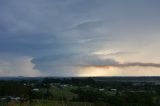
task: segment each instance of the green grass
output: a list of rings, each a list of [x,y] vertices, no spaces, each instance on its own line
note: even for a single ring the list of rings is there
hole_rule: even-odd
[[[94,105],[90,103],[78,102],[66,102],[58,101],[44,100],[35,100],[30,104],[29,102],[25,102],[21,104],[16,102],[3,103],[3,105],[1,102],[0,106],[92,106]]]
[[[67,87],[61,88],[54,86],[53,85],[50,89],[51,94],[52,92],[53,98],[60,100],[64,101],[63,100],[65,97],[66,101],[72,100],[73,97],[78,96],[70,91],[72,88],[73,87]]]

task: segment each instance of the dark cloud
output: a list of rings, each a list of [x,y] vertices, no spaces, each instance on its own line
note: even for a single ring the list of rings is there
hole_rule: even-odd
[[[117,67],[132,67],[136,66],[145,67],[151,67],[160,68],[160,64],[156,63],[144,63],[136,62],[134,63],[127,63],[114,65],[112,66]]]
[[[160,64],[158,63],[149,63],[135,62],[125,63],[121,63],[113,59],[105,59],[107,60],[102,60],[94,62],[95,63],[89,63],[81,66],[85,66],[86,68],[86,66],[101,67],[113,67],[122,68],[133,67],[137,66],[142,67],[151,67],[160,68]]]

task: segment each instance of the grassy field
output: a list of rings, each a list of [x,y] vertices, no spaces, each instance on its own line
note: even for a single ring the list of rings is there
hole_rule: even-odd
[[[45,100],[35,100],[31,103],[27,102],[22,103],[16,102],[2,103],[1,102],[0,106],[94,106],[94,105],[90,103],[80,102],[69,102],[59,101]]]
[[[52,86],[50,89],[51,94],[52,92],[53,97],[55,100],[68,101],[72,99],[72,98],[77,96],[77,95],[69,91],[75,87],[71,87],[67,86],[67,87],[60,88],[56,86]]]

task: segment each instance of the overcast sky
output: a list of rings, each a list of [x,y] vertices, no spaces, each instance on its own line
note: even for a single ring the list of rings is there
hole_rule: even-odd
[[[0,0],[0,76],[154,76],[160,75],[160,8],[160,0]]]

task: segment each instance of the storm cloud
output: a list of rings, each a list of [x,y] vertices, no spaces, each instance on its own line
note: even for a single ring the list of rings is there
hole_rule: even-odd
[[[136,0],[132,1],[124,0],[117,1],[107,0],[93,0],[91,1],[81,0],[18,0],[14,1],[10,0],[5,1],[1,0],[0,3],[0,63],[0,74],[5,76],[9,75],[12,76],[21,75],[28,76],[32,75],[37,76],[45,75],[58,76],[71,76],[77,75],[81,72],[77,72],[78,68],[82,66],[109,66],[122,68],[125,67],[133,67],[137,66],[144,67],[154,67],[159,68],[160,61],[155,57],[158,57],[160,52],[159,47],[160,45],[159,40],[160,16],[159,12],[160,8],[159,6],[160,2],[156,0],[151,1],[149,0],[141,0],[143,1]],[[105,50],[105,53],[97,54],[95,54]]]

